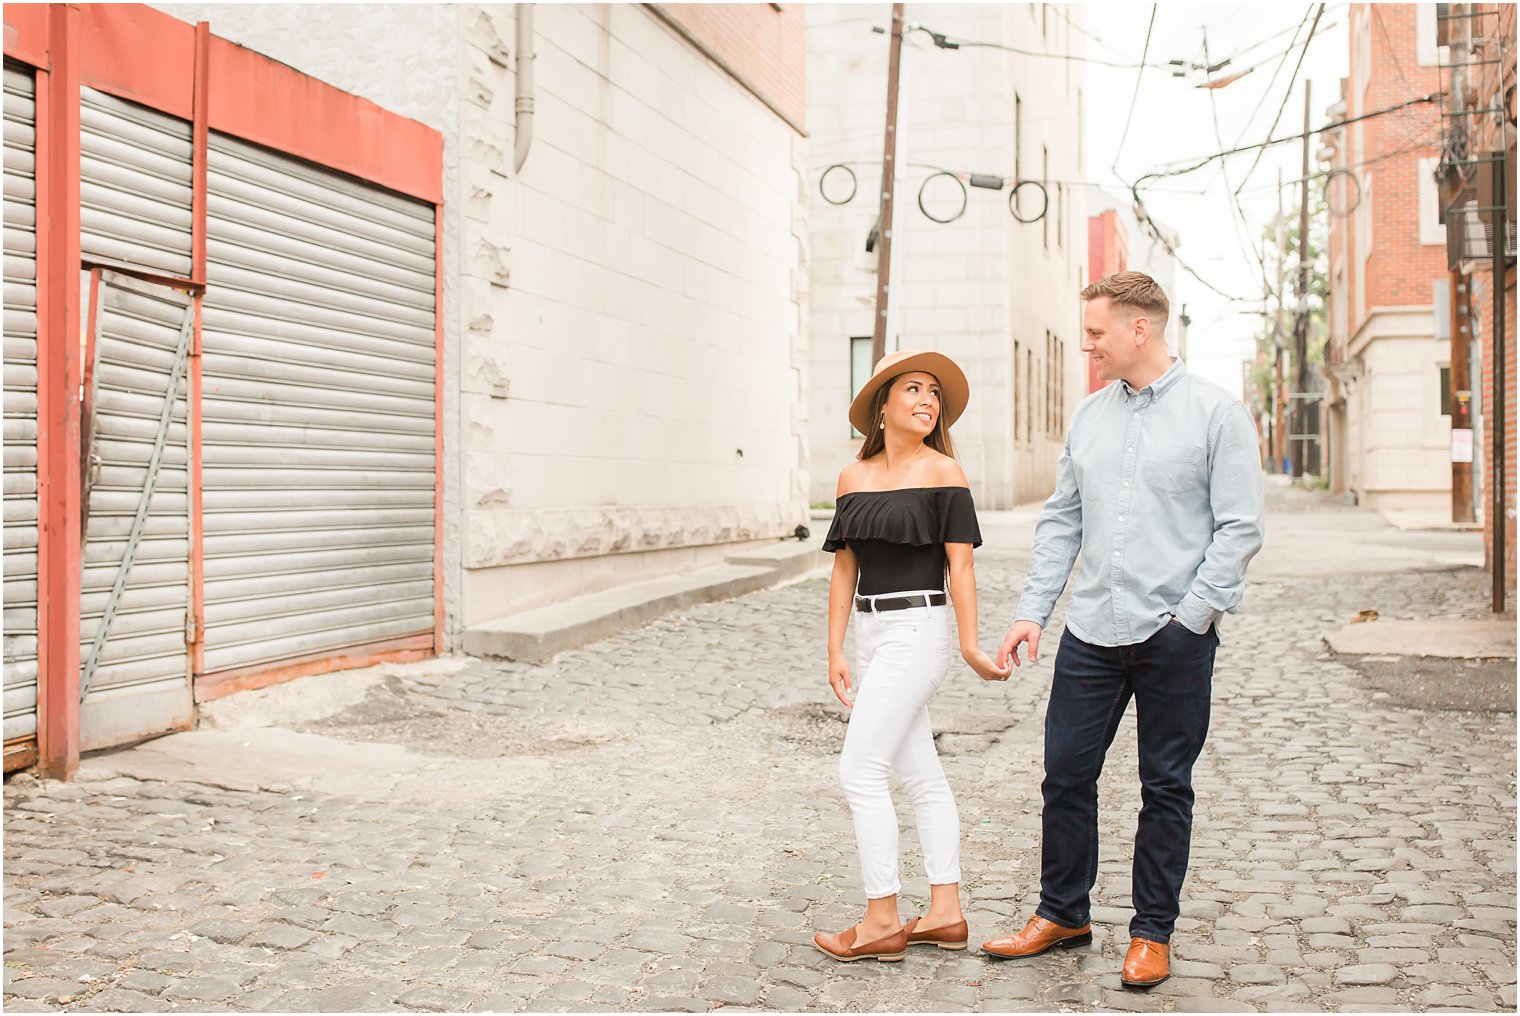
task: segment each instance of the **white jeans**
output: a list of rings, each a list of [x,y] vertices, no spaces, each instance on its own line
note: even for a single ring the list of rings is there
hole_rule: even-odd
[[[913,802],[928,880],[932,884],[959,883],[959,817],[934,744],[927,704],[948,673],[952,643],[948,605],[879,612],[855,612],[857,657],[855,699],[839,764],[840,779],[853,814],[864,887],[868,899],[895,895],[902,889],[898,873],[898,822],[889,791],[889,774],[895,774]]]

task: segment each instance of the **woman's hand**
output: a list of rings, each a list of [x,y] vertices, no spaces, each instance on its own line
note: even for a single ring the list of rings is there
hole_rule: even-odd
[[[830,654],[829,663],[829,681],[832,688],[841,703],[847,708],[853,708],[853,703],[847,695],[853,695],[848,663],[843,654]]]
[[[1007,680],[1011,672],[1011,667],[998,668],[992,659],[978,646],[964,647],[961,654],[966,663],[985,681],[1000,681]]]

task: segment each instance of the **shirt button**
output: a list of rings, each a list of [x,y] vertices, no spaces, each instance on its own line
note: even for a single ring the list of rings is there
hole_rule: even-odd
[[[1131,484],[1128,480],[1124,480],[1123,482],[1122,480],[1122,486],[1127,487]]]
[[[1117,521],[1121,523],[1125,522],[1125,517],[1121,515],[1122,516],[1118,516]]]
[[[1128,453],[1133,453],[1134,449],[1132,445],[1126,449]]]
[[[1115,586],[1114,588],[1113,586],[1113,591],[1116,595],[1117,594],[1121,592],[1121,588],[1117,586]]]
[[[1121,556],[1121,552],[1120,551],[1116,551],[1112,554],[1115,558],[1119,558]]]

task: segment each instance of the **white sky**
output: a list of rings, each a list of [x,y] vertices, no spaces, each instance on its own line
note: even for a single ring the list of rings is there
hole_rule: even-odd
[[[1173,59],[1202,63],[1205,30],[1212,63],[1237,55],[1230,70],[1267,61],[1236,82],[1215,90],[1197,89],[1201,71],[1180,80],[1156,69],[1140,73],[1138,99],[1122,152],[1117,149],[1137,82],[1137,71],[1087,64],[1085,88],[1087,179],[1122,197],[1129,192],[1109,168],[1117,161],[1117,175],[1127,182],[1169,163],[1195,161],[1211,153],[1264,140],[1282,101],[1300,51],[1297,45],[1284,63],[1278,55],[1289,46],[1295,28],[1314,5],[1295,3],[1211,4],[1158,4],[1147,63],[1164,64]],[[1223,160],[1228,187],[1217,162],[1190,175],[1157,181],[1142,190],[1148,211],[1180,236],[1178,255],[1209,283],[1232,295],[1259,297],[1261,270],[1246,245],[1258,245],[1262,228],[1277,208],[1279,169],[1284,182],[1283,207],[1297,209],[1302,145],[1296,141],[1267,149],[1239,196],[1250,230],[1241,225],[1230,198],[1256,157],[1253,152]],[[1188,367],[1234,392],[1241,390],[1241,362],[1252,357],[1260,316],[1246,313],[1180,270],[1177,293],[1170,294],[1174,308],[1185,303],[1190,317]],[[1329,122],[1324,109],[1338,101],[1348,62],[1347,4],[1328,4],[1273,137],[1298,133],[1303,127],[1303,78],[1311,79],[1312,127]],[[1139,62],[1151,12],[1150,3],[1082,4],[1085,55],[1127,64]],[[1321,169],[1313,157],[1320,141],[1311,137],[1310,174]],[[1219,136],[1215,132],[1211,94],[1217,106]]]

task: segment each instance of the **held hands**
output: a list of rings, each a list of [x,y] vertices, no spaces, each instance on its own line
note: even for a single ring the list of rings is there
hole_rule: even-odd
[[[1000,666],[994,663],[987,653],[978,646],[973,645],[962,648],[962,656],[965,661],[983,681],[1002,681],[1007,680],[1011,673],[1011,668],[1005,665]]]
[[[1027,642],[1030,663],[1038,660],[1038,647],[1042,629],[1038,624],[1027,620],[1018,620],[1011,626],[1002,643],[997,658],[997,665],[1017,667],[1021,665],[1018,650],[1020,645]]]
[[[846,695],[853,695],[848,663],[842,653],[837,654],[831,653],[829,659],[829,682],[839,701],[847,708],[853,708],[853,702]]]

